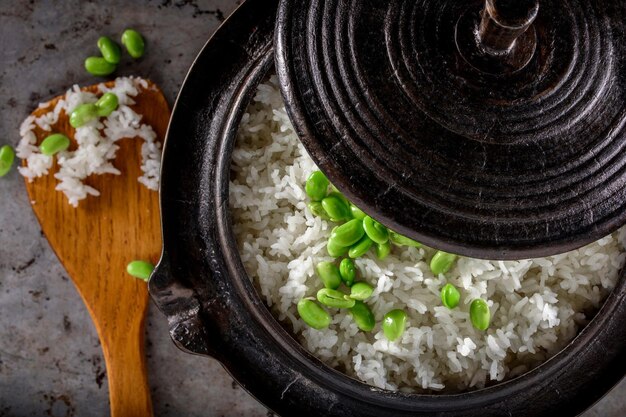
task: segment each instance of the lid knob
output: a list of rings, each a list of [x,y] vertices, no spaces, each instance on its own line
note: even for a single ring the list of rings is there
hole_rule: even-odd
[[[484,8],[470,7],[463,12],[456,26],[456,42],[458,50],[465,60],[473,67],[484,73],[493,74],[514,73],[525,67],[532,59],[537,48],[537,35],[532,25],[537,17],[539,10],[538,0],[485,0]]]
[[[487,53],[493,53],[497,54],[506,53],[513,48],[518,37],[524,33],[534,21],[537,16],[539,8],[538,0],[486,0],[478,32],[480,42]]]

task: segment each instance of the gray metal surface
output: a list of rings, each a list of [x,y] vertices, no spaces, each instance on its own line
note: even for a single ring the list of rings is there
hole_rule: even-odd
[[[14,169],[7,177],[0,179],[0,416],[100,416],[108,414],[106,373],[95,330],[74,287],[46,241],[30,208],[22,180]],[[17,144],[19,123],[40,102],[65,91],[72,83],[87,84],[97,81],[83,71],[82,62],[86,56],[97,52],[94,41],[102,34],[117,36],[130,25],[145,33],[148,42],[148,53],[141,62],[124,61],[118,73],[125,75],[135,74],[150,78],[161,86],[171,104],[188,68],[199,49],[219,24],[237,5],[234,0],[85,1],[16,1],[0,0],[0,144]],[[266,416],[268,412],[237,385],[216,361],[182,353],[170,342],[164,316],[151,307],[147,324],[147,353],[155,416]],[[624,381],[584,416],[616,417],[626,415],[626,383]]]

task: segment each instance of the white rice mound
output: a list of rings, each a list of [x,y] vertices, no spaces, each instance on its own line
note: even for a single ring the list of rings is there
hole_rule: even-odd
[[[83,182],[90,175],[112,174],[120,176],[121,172],[112,164],[119,146],[115,143],[120,139],[139,137],[144,141],[142,145],[142,163],[141,168],[143,175],[138,178],[139,182],[151,190],[158,190],[161,158],[161,144],[156,140],[157,136],[151,126],[141,123],[142,117],[129,107],[135,104],[132,98],[138,95],[141,89],[148,89],[149,85],[146,80],[136,77],[122,77],[116,79],[113,87],[108,89],[104,83],[98,86],[99,94],[81,91],[78,85],[74,85],[53,108],[46,103],[39,104],[39,108],[44,108],[50,111],[40,117],[30,116],[25,119],[20,128],[21,139],[17,147],[17,157],[27,160],[27,166],[18,168],[19,172],[30,181],[47,174],[53,163],[53,158],[57,157],[59,171],[53,176],[60,181],[55,189],[63,192],[72,206],[77,207],[80,200],[85,199],[88,195],[99,196],[99,191]],[[42,154],[37,145],[37,138],[34,132],[36,126],[52,134],[52,126],[56,124],[63,113],[69,115],[80,104],[95,103],[101,94],[111,92],[117,95],[120,106],[107,117],[94,120],[76,129],[74,138],[78,145],[77,150],[60,152],[53,157]]]
[[[435,250],[428,248],[393,248],[391,255],[382,262],[370,254],[356,261],[361,279],[376,287],[372,298],[366,301],[375,314],[377,325],[369,334],[359,330],[346,310],[331,309],[332,323],[328,329],[315,330],[306,326],[297,314],[296,304],[303,297],[313,297],[322,286],[313,269],[319,261],[334,259],[328,256],[325,246],[333,224],[312,215],[308,209],[304,185],[307,178],[317,168],[299,141],[287,117],[275,77],[262,84],[243,118],[233,156],[230,196],[234,227],[244,265],[262,297],[277,318],[291,328],[303,346],[325,363],[375,387],[392,390],[453,392],[476,388],[522,374],[558,352],[575,337],[615,285],[625,256],[623,252],[626,228],[577,250],[544,258],[515,261],[488,261],[461,257],[447,275],[433,276],[428,265]],[[381,332],[380,323],[385,313],[397,307],[408,312],[408,326],[400,340],[390,343]],[[469,320],[469,303],[479,297],[488,300],[492,316],[491,326],[484,332],[474,329]],[[440,288],[449,281],[462,292],[460,306],[451,311],[440,304]]]

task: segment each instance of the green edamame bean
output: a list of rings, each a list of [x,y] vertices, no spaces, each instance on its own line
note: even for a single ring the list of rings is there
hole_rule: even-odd
[[[384,316],[382,326],[383,332],[386,338],[391,341],[394,341],[401,337],[404,332],[406,324],[407,314],[402,310],[398,309],[394,309],[389,312]]]
[[[301,299],[297,305],[297,310],[302,320],[309,326],[315,329],[327,328],[331,321],[331,317],[329,313],[315,302],[308,299]]]
[[[374,328],[375,324],[375,318],[370,308],[366,304],[361,301],[356,301],[354,306],[349,310],[358,328],[364,331],[369,332]]]
[[[128,52],[132,57],[136,59],[142,57],[144,53],[145,49],[145,43],[143,38],[140,33],[132,29],[128,29],[123,32],[121,39],[122,44],[125,46]]]
[[[116,69],[116,65],[106,61],[103,57],[90,57],[85,60],[84,66],[86,70],[91,74],[97,76],[106,76],[112,74]]]
[[[326,288],[336,289],[340,286],[342,282],[339,269],[336,265],[330,262],[325,261],[317,264],[316,269],[318,276],[323,283]]]
[[[308,178],[306,182],[305,189],[306,194],[314,201],[321,201],[327,196],[327,192],[329,184],[330,184],[326,176],[320,171],[314,171]]]
[[[348,253],[349,257],[355,259],[363,255],[370,249],[374,242],[365,234],[360,240],[349,249]]]
[[[340,199],[345,205],[348,209],[349,210],[351,203],[346,197],[333,186],[333,190],[327,195],[330,196],[334,196]]]
[[[57,153],[69,149],[70,141],[68,137],[62,134],[57,134],[48,135],[42,142],[39,147],[42,154],[49,156],[51,156]]]
[[[333,289],[326,288],[320,289],[317,293],[317,299],[320,303],[329,307],[338,308],[352,308],[355,304],[355,300],[348,297],[343,293]]]
[[[70,116],[70,125],[75,128],[81,127],[92,120],[98,118],[98,108],[95,104],[92,103],[88,104],[84,104],[80,105],[74,109]]]
[[[108,62],[112,64],[119,64],[121,57],[121,50],[119,46],[109,37],[103,36],[98,39],[97,44],[104,59]]]
[[[443,305],[449,309],[454,309],[459,304],[460,298],[460,293],[456,287],[448,282],[441,290],[441,300]]]
[[[340,262],[339,270],[341,278],[345,285],[349,287],[352,286],[356,278],[356,267],[353,260],[349,258],[345,258]]]
[[[353,218],[362,220],[367,216],[365,212],[364,212],[356,206],[354,204],[350,204],[350,208],[351,212]]]
[[[154,266],[150,263],[145,261],[140,260],[136,260],[131,262],[127,265],[127,272],[132,276],[143,280],[148,281],[153,270],[154,270]]]
[[[374,290],[370,285],[364,282],[357,282],[352,285],[351,289],[350,298],[362,301],[368,299],[372,294]]]
[[[348,253],[349,248],[348,247],[338,246],[333,242],[330,239],[327,243],[327,250],[328,254],[332,257],[339,257],[343,256]]]
[[[441,251],[437,251],[433,257],[430,262],[430,268],[433,274],[436,275],[448,272],[452,266],[457,257],[456,255],[448,253]]]
[[[363,227],[366,233],[374,243],[383,244],[389,240],[389,236],[388,229],[384,226],[369,216],[366,216],[363,220]]]
[[[330,218],[325,211],[321,203],[322,202],[313,201],[306,204],[313,215],[321,218],[327,220],[331,219]]]
[[[470,308],[470,319],[473,326],[477,329],[482,331],[486,330],[489,326],[490,322],[490,311],[487,302],[482,299],[476,299],[471,302]]]
[[[389,239],[390,239],[392,243],[396,244],[398,246],[406,246],[415,247],[417,248],[422,246],[422,244],[407,237],[391,230],[389,230]]]
[[[118,97],[113,93],[108,93],[102,94],[102,96],[95,104],[97,108],[97,117],[108,117],[112,112],[118,108],[119,102]]]
[[[329,240],[333,242],[336,246],[348,247],[356,243],[364,236],[365,232],[363,226],[363,222],[357,219],[353,219],[336,228],[331,234]]]
[[[0,147],[0,177],[5,176],[10,170],[14,161],[15,157],[15,153],[12,147],[8,145],[3,145],[5,146]]]
[[[390,254],[391,250],[391,243],[392,242],[388,241],[379,245],[378,242],[375,246],[377,258],[381,260],[383,260]]]
[[[324,209],[331,219],[335,221],[339,221],[347,219],[351,216],[349,208],[344,202],[343,200],[336,195],[330,195],[327,197],[322,199],[322,205]]]

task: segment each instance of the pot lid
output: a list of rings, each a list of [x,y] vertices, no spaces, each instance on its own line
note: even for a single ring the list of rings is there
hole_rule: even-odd
[[[579,247],[610,233],[626,222],[626,127],[626,105],[625,2],[594,0],[469,0],[281,0],[277,22],[276,53],[277,70],[290,119],[309,153],[328,178],[352,201],[387,226],[433,247],[468,256],[496,259],[513,259],[554,254]]]

